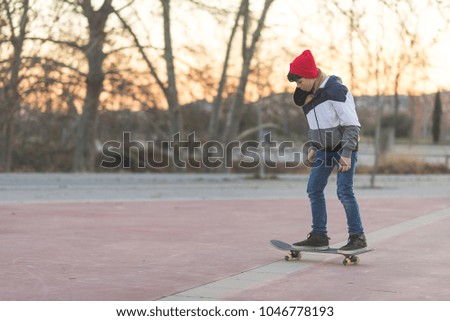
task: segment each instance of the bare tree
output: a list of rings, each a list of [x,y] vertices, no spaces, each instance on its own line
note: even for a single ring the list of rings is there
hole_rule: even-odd
[[[327,1],[326,4],[326,8],[331,19],[329,20],[334,24],[335,16],[334,9],[337,9],[338,13],[344,16],[347,21],[347,32],[345,41],[349,44],[349,58],[348,63],[350,78],[350,86],[351,90],[356,90],[358,86],[357,77],[355,71],[355,43],[358,41],[367,45],[368,39],[363,29],[362,31],[360,22],[366,12],[366,8],[359,8],[357,0],[352,0],[349,8],[344,8],[339,0],[335,0],[331,2]],[[331,5],[333,7],[327,7]]]
[[[255,53],[256,46],[261,36],[262,31],[268,11],[274,0],[265,0],[264,6],[260,17],[258,20],[257,27],[253,33],[250,45],[247,45],[247,35],[249,28],[248,20],[250,15],[249,4],[249,0],[243,0],[243,13],[244,17],[243,30],[243,46],[242,44],[243,63],[241,73],[239,80],[239,84],[237,88],[232,106],[228,114],[223,135],[224,141],[230,141],[236,134],[238,127],[237,122],[238,124],[239,115],[238,113],[242,110],[248,78],[250,71],[250,67],[254,53]]]
[[[87,68],[87,74],[81,72],[78,68],[64,63],[64,58],[60,61],[54,60],[56,65],[63,66],[77,73],[86,83],[81,115],[79,117],[77,126],[72,167],[72,171],[90,171],[94,170],[96,151],[94,143],[96,135],[97,116],[100,103],[100,95],[103,91],[105,73],[103,63],[107,55],[104,51],[104,47],[107,35],[106,28],[106,24],[110,16],[114,11],[112,4],[112,0],[104,0],[99,8],[95,10],[93,1],[89,0],[65,0],[60,2],[56,2],[59,10],[63,10],[64,3],[73,10],[71,11],[76,14],[80,13],[87,21],[88,38],[81,36],[72,40],[56,39],[52,36],[50,30],[47,37],[41,38],[35,37],[30,39],[41,41],[42,43],[49,42],[64,47],[82,54],[86,60]],[[59,17],[57,17],[55,22],[58,27]],[[44,58],[46,61],[50,58]]]
[[[436,35],[431,35],[427,45],[420,37],[418,20],[420,16],[411,0],[381,0],[376,3],[376,10],[367,10],[366,3],[362,1],[352,0],[346,8],[345,3],[334,0],[332,4],[339,14],[345,17],[348,23],[347,34],[345,41],[349,43],[350,53],[349,69],[352,89],[356,88],[365,92],[371,87],[376,89],[376,98],[375,109],[376,127],[374,141],[374,161],[370,184],[375,187],[375,178],[377,173],[382,151],[382,119],[385,102],[382,97],[388,94],[394,93],[393,107],[394,115],[398,114],[400,104],[399,91],[405,80],[416,81],[407,77],[409,72],[419,69],[424,69],[429,65],[426,48],[435,41]],[[381,21],[387,17],[391,17],[392,25],[388,26],[382,22],[376,29],[364,28],[364,19],[369,18],[369,12],[371,17]],[[355,61],[356,57],[354,53],[355,47],[364,53],[365,60]],[[386,45],[387,39],[396,39],[396,46],[388,48]],[[358,69],[359,73],[356,73],[355,63],[363,67]],[[334,14],[333,10],[329,10],[329,14]],[[438,1],[430,1],[430,3],[438,3]],[[361,70],[365,71],[364,75]]]
[[[392,11],[397,21],[399,36],[399,45],[392,52],[392,58],[390,59],[392,66],[392,78],[394,93],[394,115],[397,120],[400,105],[399,94],[399,89],[405,77],[407,71],[411,69],[426,69],[429,65],[428,56],[425,47],[427,47],[421,40],[419,36],[419,25],[417,21],[420,14],[416,10],[411,0],[397,1],[382,0],[381,2]],[[400,8],[408,6],[408,13]],[[430,43],[434,42],[433,38]]]
[[[163,93],[168,105],[170,115],[169,132],[167,136],[172,136],[178,132],[182,133],[183,129],[182,118],[180,111],[180,107],[177,88],[176,86],[175,59],[173,54],[171,30],[170,9],[170,0],[161,0],[164,30],[164,41],[165,45],[164,52],[164,59],[166,64],[167,84],[164,83],[162,79],[146,51],[146,46],[144,46],[134,30],[124,17],[116,10],[115,13],[125,29],[126,29],[133,39],[133,41],[138,50],[149,69],[151,74],[155,79],[158,86]]]
[[[20,83],[22,79],[19,74],[22,66],[23,45],[27,34],[27,29],[29,21],[29,14],[30,6],[28,0],[18,1],[1,0],[0,9],[7,16],[0,18],[0,25],[3,27],[8,27],[9,31],[5,41],[9,43],[12,47],[12,54],[6,62],[9,62],[8,74],[6,77],[2,77],[3,87],[2,95],[4,100],[4,105],[0,106],[1,110],[1,116],[2,152],[0,162],[0,167],[4,167],[6,171],[11,171],[11,159],[13,147],[13,139],[14,132],[13,121],[20,107],[21,97],[19,90]]]
[[[161,0],[161,4],[163,9],[164,40],[165,45],[164,52],[164,58],[166,63],[167,81],[168,82],[166,90],[167,101],[169,106],[169,110],[171,114],[170,121],[170,131],[172,135],[179,132],[183,138],[183,127],[182,116],[180,111],[180,107],[176,82],[174,62],[174,57],[172,47],[171,25],[170,14],[170,0]]]
[[[211,139],[216,139],[218,132],[218,118],[221,105],[222,105],[223,95],[227,79],[227,74],[231,52],[233,42],[236,32],[238,28],[240,19],[244,11],[244,7],[248,6],[248,1],[243,0],[238,10],[233,27],[232,27],[228,42],[220,79],[219,84],[215,98],[213,103],[213,107],[210,119],[208,131],[208,137]]]
[[[383,105],[381,101],[381,77],[380,62],[380,58],[381,44],[376,53],[374,74],[375,72],[376,86],[377,93],[376,96],[376,125],[374,141],[374,161],[371,173],[371,177],[370,182],[372,188],[376,187],[375,186],[375,181],[378,170],[381,153],[381,130],[383,110]]]
[[[103,82],[105,77],[103,67],[103,62],[106,56],[103,50],[106,36],[105,29],[106,23],[110,14],[114,12],[112,5],[112,0],[105,0],[99,9],[95,10],[90,0],[80,0],[79,3],[82,9],[82,14],[88,20],[89,38],[88,43],[82,49],[88,62],[88,73],[86,77],[86,93],[82,113],[79,122],[77,132],[77,139],[75,147],[73,166],[73,171],[93,171],[95,162],[95,148],[94,144],[97,114],[100,101],[100,95],[103,90]]]

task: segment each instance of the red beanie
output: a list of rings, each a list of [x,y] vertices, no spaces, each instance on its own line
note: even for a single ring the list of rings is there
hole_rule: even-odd
[[[318,69],[315,63],[314,58],[309,50],[305,50],[302,54],[295,58],[291,64],[290,62],[290,73],[297,75],[301,77],[310,79],[318,77]]]

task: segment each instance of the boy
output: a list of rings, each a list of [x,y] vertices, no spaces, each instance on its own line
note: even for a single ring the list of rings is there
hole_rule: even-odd
[[[350,254],[367,247],[357,201],[353,192],[353,178],[355,171],[360,126],[352,95],[338,76],[328,76],[316,66],[314,58],[309,50],[305,50],[302,54],[295,58],[289,67],[288,81],[298,83],[294,95],[294,100],[297,105],[301,106],[306,116],[309,127],[309,145],[306,164],[312,167],[308,183],[307,192],[310,200],[312,215],[312,230],[305,241],[294,243],[293,247],[301,250],[309,249],[324,250],[329,248],[329,239],[327,233],[327,215],[325,199],[323,191],[327,184],[328,178],[335,167],[338,167],[337,182],[337,195],[345,210],[349,234],[348,243],[339,249],[339,253]]]

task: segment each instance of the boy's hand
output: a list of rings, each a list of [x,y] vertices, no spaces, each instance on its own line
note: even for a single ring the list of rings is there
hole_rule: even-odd
[[[308,151],[307,160],[306,158],[305,164],[307,167],[311,167],[313,164],[315,160],[316,156],[316,149],[312,148],[311,147]]]
[[[351,167],[351,158],[341,156],[339,162],[339,166],[340,164],[339,170],[340,172],[344,172],[348,171]]]

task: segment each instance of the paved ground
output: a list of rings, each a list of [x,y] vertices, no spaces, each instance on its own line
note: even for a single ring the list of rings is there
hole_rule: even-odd
[[[351,300],[450,300],[450,255],[447,250],[450,225],[450,175],[430,176],[387,176],[377,178],[377,189],[368,188],[369,177],[361,175],[356,182],[356,189],[370,246],[377,251],[362,255],[360,265],[343,267],[341,256],[305,254],[303,260],[295,262],[282,261],[283,253],[272,249],[268,241],[274,238],[296,242],[310,231],[309,203],[305,194],[306,176],[280,176],[274,180],[253,180],[244,175],[212,175],[86,174],[82,175],[60,174],[2,174],[0,181],[0,300]],[[347,239],[343,210],[335,195],[335,182],[332,178],[327,189],[331,243],[337,245],[344,243]]]

